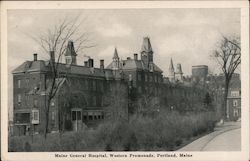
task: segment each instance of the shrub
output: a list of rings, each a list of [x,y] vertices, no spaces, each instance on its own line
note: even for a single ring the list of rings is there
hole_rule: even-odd
[[[98,126],[96,130],[88,129],[76,132],[67,132],[59,134],[49,134],[46,140],[44,139],[42,135],[35,135],[33,138],[33,143],[30,136],[9,137],[9,151],[150,151],[160,150],[169,151],[174,150],[182,144],[184,139],[187,140],[193,136],[197,136],[210,131],[214,129],[217,118],[212,112],[189,113],[181,114],[176,112],[162,111],[157,117],[141,116],[132,116],[130,121],[120,121],[106,122]]]

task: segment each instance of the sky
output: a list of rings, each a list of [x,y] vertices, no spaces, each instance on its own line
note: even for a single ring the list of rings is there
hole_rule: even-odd
[[[173,8],[169,9],[99,9],[77,10],[8,10],[8,28],[7,32],[8,42],[8,65],[9,79],[12,83],[12,78],[11,71],[25,61],[33,59],[33,53],[38,53],[38,59],[48,59],[48,55],[41,50],[38,45],[29,35],[37,35],[46,32],[48,28],[52,28],[58,22],[66,17],[70,19],[79,16],[79,21],[83,20],[80,30],[89,32],[91,41],[95,43],[95,47],[84,50],[78,54],[77,59],[78,64],[83,65],[84,57],[83,55],[87,55],[93,58],[95,66],[99,68],[99,60],[104,59],[106,67],[111,62],[115,46],[121,59],[125,59],[128,57],[133,57],[133,53],[140,53],[143,37],[149,36],[154,53],[154,62],[164,71],[163,75],[167,76],[171,57],[176,68],[177,63],[181,63],[184,75],[191,75],[191,70],[193,65],[208,65],[210,71],[214,73],[220,73],[218,66],[211,56],[222,35],[229,36],[240,36],[240,9],[225,8],[211,9],[175,9]],[[12,88],[9,84],[10,97],[12,97]]]
[[[10,68],[14,68],[26,60],[32,60],[32,53],[38,53],[38,59],[47,59],[47,55],[39,48],[39,45],[28,35],[36,35],[40,33],[46,32],[47,29],[52,27],[64,17],[73,18],[80,15],[79,21],[84,20],[81,27],[83,31],[90,32],[91,41],[95,43],[95,47],[85,50],[78,54],[78,60],[79,64],[83,64],[83,54],[93,57],[95,61],[95,66],[99,67],[99,60],[104,58],[106,66],[110,63],[116,46],[119,56],[124,59],[129,56],[133,57],[133,53],[140,53],[143,37],[148,36],[150,37],[151,42],[154,53],[155,64],[159,65],[164,72],[164,75],[167,75],[170,58],[172,57],[174,64],[181,63],[185,75],[191,74],[191,69],[192,65],[208,65],[213,72],[216,69],[214,60],[211,60],[210,56],[213,52],[222,34],[225,35],[240,35],[240,9],[112,9],[99,10],[93,9],[91,10],[8,10],[8,51],[9,59],[8,64]]]

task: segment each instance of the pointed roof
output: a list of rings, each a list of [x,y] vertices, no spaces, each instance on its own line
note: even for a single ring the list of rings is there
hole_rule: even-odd
[[[117,53],[117,48],[115,48],[114,53],[113,59],[119,59],[118,52]]]
[[[144,37],[143,40],[142,49],[141,47],[141,52],[152,52],[152,46],[151,48],[150,38],[148,37]]]
[[[48,62],[46,62],[42,60],[37,60],[39,61],[27,61],[22,64],[16,68],[12,71],[13,74],[22,73],[29,72],[44,71],[48,71],[48,70],[47,66],[46,66]]]
[[[77,55],[75,51],[73,41],[69,40],[71,41],[68,41],[68,43],[66,51],[65,56],[76,56]]]
[[[170,71],[174,71],[173,61],[171,57],[169,69]]]

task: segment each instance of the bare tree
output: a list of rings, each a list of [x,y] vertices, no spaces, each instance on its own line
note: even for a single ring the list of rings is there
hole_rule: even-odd
[[[53,26],[47,29],[47,31],[39,35],[35,36],[30,35],[30,37],[38,43],[43,51],[47,54],[49,53],[52,58],[54,54],[55,59],[54,60],[50,58],[50,65],[51,71],[49,78],[45,78],[50,82],[49,86],[47,90],[46,99],[46,103],[44,111],[45,115],[45,120],[44,135],[45,139],[48,132],[49,118],[50,105],[52,100],[56,95],[60,86],[63,82],[66,76],[67,78],[68,72],[64,72],[64,73],[60,70],[61,66],[61,57],[65,54],[67,47],[67,42],[70,40],[74,41],[75,47],[75,52],[77,53],[82,51],[87,48],[90,48],[95,46],[90,38],[90,32],[87,32],[82,26],[83,22],[87,19],[80,20],[80,14],[73,19],[65,18],[61,21]]]
[[[222,108],[222,113],[223,119],[226,119],[226,114],[227,100],[229,85],[233,74],[241,62],[241,53],[240,40],[237,38],[228,38],[223,36],[223,38],[220,44],[218,49],[216,49],[213,55],[213,56],[216,60],[220,66],[223,72],[224,76],[224,92]]]

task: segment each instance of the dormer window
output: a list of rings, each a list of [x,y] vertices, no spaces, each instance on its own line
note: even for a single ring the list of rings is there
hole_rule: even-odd
[[[71,59],[66,59],[66,64],[71,64]]]

